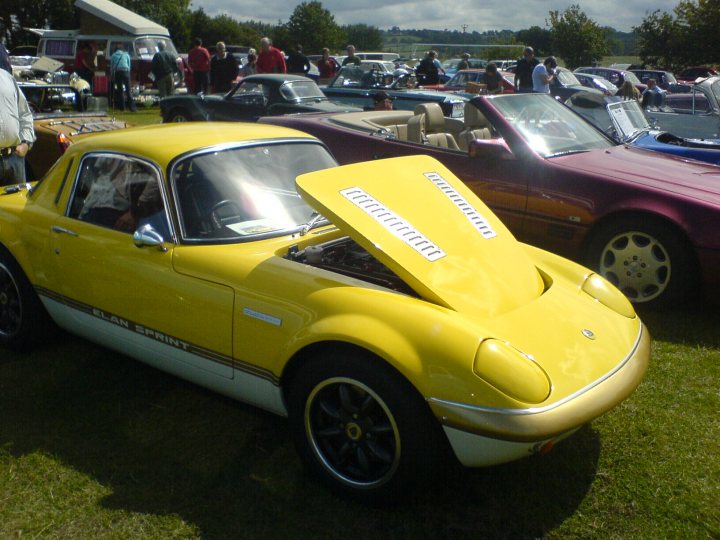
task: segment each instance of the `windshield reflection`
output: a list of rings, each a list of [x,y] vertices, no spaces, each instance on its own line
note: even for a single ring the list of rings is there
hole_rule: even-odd
[[[284,83],[280,88],[280,93],[286,100],[291,101],[301,99],[313,99],[320,98],[324,100],[325,96],[314,81],[308,80],[306,81],[293,81]]]
[[[612,147],[613,143],[580,117],[548,95],[534,94],[515,94],[495,97],[492,101],[493,105],[515,129],[535,152],[545,157]]]
[[[314,211],[299,196],[295,187],[295,177],[305,173],[336,166],[336,162],[322,145],[309,142],[284,142],[271,144],[261,144],[196,154],[177,163],[171,171],[171,179],[176,198],[183,238],[193,241],[241,241],[285,234],[297,230],[311,219]]]

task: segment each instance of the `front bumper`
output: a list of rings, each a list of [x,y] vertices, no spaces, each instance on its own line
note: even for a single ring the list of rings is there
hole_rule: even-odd
[[[588,422],[600,416],[616,406],[625,399],[637,388],[647,369],[650,357],[650,335],[643,323],[634,347],[624,360],[605,376],[564,399],[546,406],[518,409],[482,407],[432,398],[428,398],[428,404],[443,426],[457,456],[463,463],[476,461],[471,459],[472,451],[466,445],[475,445],[479,463],[487,465],[487,448],[494,447],[492,455],[506,451],[510,454],[523,453],[546,442],[563,438]],[[494,463],[511,460],[515,457],[508,456]]]

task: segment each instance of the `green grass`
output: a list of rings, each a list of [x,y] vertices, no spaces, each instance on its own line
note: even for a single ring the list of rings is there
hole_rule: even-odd
[[[144,108],[142,107],[138,108],[137,112],[121,111],[113,109],[109,109],[108,113],[115,116],[119,119],[135,125],[143,125],[161,123],[162,119],[159,106],[158,106]]]
[[[304,473],[293,449],[285,420],[216,395],[69,335],[26,354],[0,351],[0,538],[266,538],[349,539],[616,538],[720,538],[720,391],[720,315],[711,311],[644,313],[654,339],[652,364],[642,385],[626,402],[557,446],[550,454],[488,469],[470,470],[448,465],[445,481],[391,510],[369,509],[334,497]]]

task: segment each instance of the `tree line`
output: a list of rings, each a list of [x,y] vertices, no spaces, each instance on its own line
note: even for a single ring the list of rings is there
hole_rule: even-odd
[[[324,46],[335,52],[342,51],[349,42],[359,50],[407,50],[413,43],[522,44],[532,46],[539,57],[553,54],[561,58],[569,68],[585,65],[609,55],[638,55],[645,64],[675,69],[691,64],[717,64],[720,47],[720,2],[716,0],[681,0],[672,13],[657,11],[649,14],[628,34],[609,27],[601,27],[586,15],[576,3],[563,11],[549,11],[544,27],[536,26],[515,32],[509,30],[491,31],[482,33],[423,29],[402,30],[397,27],[384,31],[366,24],[339,25],[330,11],[324,8],[320,0],[305,1],[297,5],[288,21],[269,24],[254,20],[239,21],[227,15],[208,16],[202,8],[190,9],[191,0],[115,0],[118,4],[168,28],[179,51],[187,51],[197,36],[210,46],[218,41],[257,47],[262,36],[269,36],[277,47],[287,50],[300,43],[307,54],[319,54]],[[34,28],[72,29],[80,26],[73,0],[2,0],[6,8],[0,11],[0,35],[9,47],[36,42],[37,37],[25,29]],[[500,50],[492,51],[495,56],[517,56],[517,49]]]

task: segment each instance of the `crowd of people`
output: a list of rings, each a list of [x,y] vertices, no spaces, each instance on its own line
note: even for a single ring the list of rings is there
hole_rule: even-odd
[[[281,50],[274,46],[270,38],[264,36],[259,43],[259,50],[250,48],[243,62],[228,50],[224,42],[216,42],[214,55],[204,46],[201,38],[196,38],[187,56],[187,67],[191,75],[192,83],[187,91],[197,94],[229,92],[237,78],[264,73],[286,73],[308,76],[313,68],[300,43],[293,46],[287,55]],[[557,60],[551,55],[541,62],[536,58],[532,47],[526,47],[517,63],[514,79],[515,92],[550,93],[550,85],[556,76]],[[130,98],[129,57],[120,44],[112,59],[113,102],[121,109],[134,107]],[[160,97],[174,94],[174,78],[182,76],[175,59],[160,46],[152,61],[152,71]],[[330,53],[328,48],[322,49],[322,55],[316,62],[319,81],[325,83],[332,79],[343,66],[362,64],[353,44],[346,46],[346,55],[340,64]],[[409,69],[417,76],[417,85],[437,85],[446,74],[435,50],[429,50],[413,70],[404,66],[406,73]],[[89,45],[80,50],[76,59],[76,72],[82,77],[91,80],[92,66],[95,53]],[[494,62],[486,66],[484,78],[485,91],[490,94],[503,92],[502,76]],[[457,66],[458,70],[470,68],[470,53],[463,53]]]

